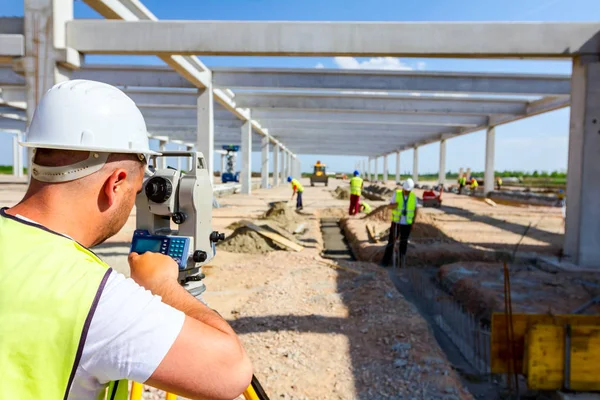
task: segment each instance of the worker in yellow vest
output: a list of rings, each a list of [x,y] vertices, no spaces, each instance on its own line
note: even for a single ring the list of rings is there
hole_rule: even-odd
[[[472,194],[476,194],[475,193],[478,187],[479,186],[477,181],[476,178],[472,177],[471,180],[471,184],[470,186]]]
[[[365,202],[361,202],[360,205],[360,211],[367,215],[372,212],[372,208],[369,204]]]
[[[500,191],[501,191],[503,183],[502,178],[500,177],[498,177],[496,181],[497,186],[497,190]]]
[[[304,189],[304,188],[297,179],[293,178],[289,175],[286,182],[291,183],[293,191],[291,199],[292,201],[295,195],[297,199],[296,204],[296,210],[302,210],[303,208],[303,201],[302,197]]]
[[[402,265],[406,265],[405,260],[407,249],[408,241],[412,228],[414,222],[417,215],[417,198],[413,191],[414,187],[414,183],[412,179],[408,178],[404,183],[401,189],[397,189],[391,199],[388,207],[392,212],[392,220],[387,244],[382,262],[383,266],[389,266],[392,258],[395,240],[399,240],[399,254]]]
[[[462,194],[463,189],[466,185],[467,179],[465,175],[461,175],[459,178],[458,182],[459,184],[459,194]]]
[[[363,187],[363,179],[359,175],[359,171],[355,170],[353,174],[354,175],[350,180],[350,198],[349,215],[357,215],[360,211],[359,207],[360,202],[360,198]]]
[[[131,279],[113,270],[89,249],[116,234],[127,221],[143,182],[149,156],[160,154],[150,150],[143,116],[133,101],[116,87],[93,81],[75,80],[60,83],[45,93],[35,112],[23,145],[33,149],[31,182],[23,199],[13,207],[0,209],[0,388],[0,399],[88,399],[107,398],[121,400],[127,399],[127,380],[132,380],[192,398],[235,398],[247,388],[252,378],[252,367],[239,339],[225,320],[186,291],[178,282],[179,267],[172,258],[158,253],[130,254]]]

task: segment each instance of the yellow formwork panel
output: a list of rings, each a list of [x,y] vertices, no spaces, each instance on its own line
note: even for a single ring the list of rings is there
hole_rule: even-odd
[[[563,387],[564,380],[565,330],[563,327],[554,325],[535,325],[530,328],[527,337],[527,352],[526,359],[528,388],[534,390],[557,390]]]
[[[526,338],[529,331],[534,325],[548,325],[563,326],[570,324],[573,328],[583,326],[593,326],[600,327],[600,316],[576,315],[523,314],[513,314],[513,324],[514,338],[513,347],[515,355],[517,373],[522,374],[527,370],[525,355],[527,351]],[[506,332],[506,316],[502,313],[495,313],[492,315],[491,334],[491,372],[495,374],[500,374],[512,371],[509,367],[510,351],[507,345]]]
[[[571,370],[570,389],[578,391],[600,391],[600,326],[572,326],[571,351]]]

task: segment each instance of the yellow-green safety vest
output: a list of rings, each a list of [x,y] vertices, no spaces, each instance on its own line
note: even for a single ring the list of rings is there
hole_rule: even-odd
[[[462,186],[466,185],[466,179],[465,177],[461,177],[459,180],[459,184],[464,185]]]
[[[478,182],[476,180],[472,180],[474,181],[471,181],[471,188],[477,188],[478,186]]]
[[[304,187],[300,184],[298,180],[294,179],[292,179],[291,184],[293,189],[294,185],[297,189],[297,192],[302,193],[304,191]]]
[[[75,241],[36,224],[21,220],[0,209],[0,372],[0,399],[66,399],[73,381],[79,363],[86,337],[94,312],[111,269],[92,252]],[[119,385],[111,384],[111,389],[116,389],[114,399],[125,400],[127,396],[127,381],[119,381]],[[106,394],[102,391],[100,399]]]
[[[357,176],[356,176],[350,179],[350,194],[360,196],[361,194],[361,190],[363,182],[363,179]]]
[[[401,221],[402,211],[405,207],[404,202],[404,196],[402,190],[396,190],[395,197],[397,207],[392,210],[392,221],[398,223]],[[411,191],[408,196],[406,207],[407,214],[406,215],[406,221],[409,225],[413,223],[417,202],[416,195]]]
[[[361,207],[364,209],[362,210],[365,214],[369,214],[372,210],[371,206],[367,203],[363,203],[365,202],[361,203]]]

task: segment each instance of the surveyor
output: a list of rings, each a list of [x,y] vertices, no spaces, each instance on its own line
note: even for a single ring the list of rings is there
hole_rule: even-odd
[[[350,198],[349,215],[355,215],[360,212],[359,207],[360,202],[360,198],[363,187],[363,180],[360,176],[359,171],[355,170],[353,176],[350,180]]]
[[[364,214],[368,214],[372,212],[372,208],[369,204],[365,202],[361,202],[360,205],[360,212],[363,212]]]
[[[462,194],[463,189],[466,185],[467,180],[465,175],[464,174],[460,176],[458,180],[459,186],[459,194]]]
[[[501,177],[497,177],[496,184],[497,186],[497,190],[500,191],[501,191],[503,183],[502,179]]]
[[[383,266],[389,266],[392,259],[394,244],[399,237],[399,254],[402,267],[406,265],[405,259],[407,251],[408,241],[412,228],[414,222],[417,215],[417,198],[413,191],[414,187],[414,183],[412,179],[408,178],[402,186],[402,189],[397,189],[391,199],[388,207],[392,212],[392,220],[387,244],[382,262]]]
[[[143,116],[132,100],[116,87],[94,81],[74,80],[57,84],[45,93],[36,110],[23,145],[33,149],[31,182],[23,199],[16,206],[0,209],[0,399],[97,399],[111,381],[107,399],[126,399],[128,379],[192,398],[232,399],[242,393],[251,381],[252,367],[239,339],[225,320],[186,291],[178,282],[178,266],[172,258],[158,253],[129,254],[130,278],[116,272],[89,249],[116,234],[126,223],[142,185],[149,155],[159,155],[150,150]]]
[[[289,175],[286,182],[291,183],[293,191],[291,199],[292,201],[295,195],[297,199],[296,204],[296,210],[302,210],[303,208],[303,201],[302,197],[304,189],[304,188],[297,179],[293,178]]]

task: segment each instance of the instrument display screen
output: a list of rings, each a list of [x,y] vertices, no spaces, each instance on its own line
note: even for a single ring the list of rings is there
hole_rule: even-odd
[[[131,250],[136,253],[141,254],[147,252],[160,252],[162,240],[161,239],[145,238],[139,238],[136,240],[135,247]]]

